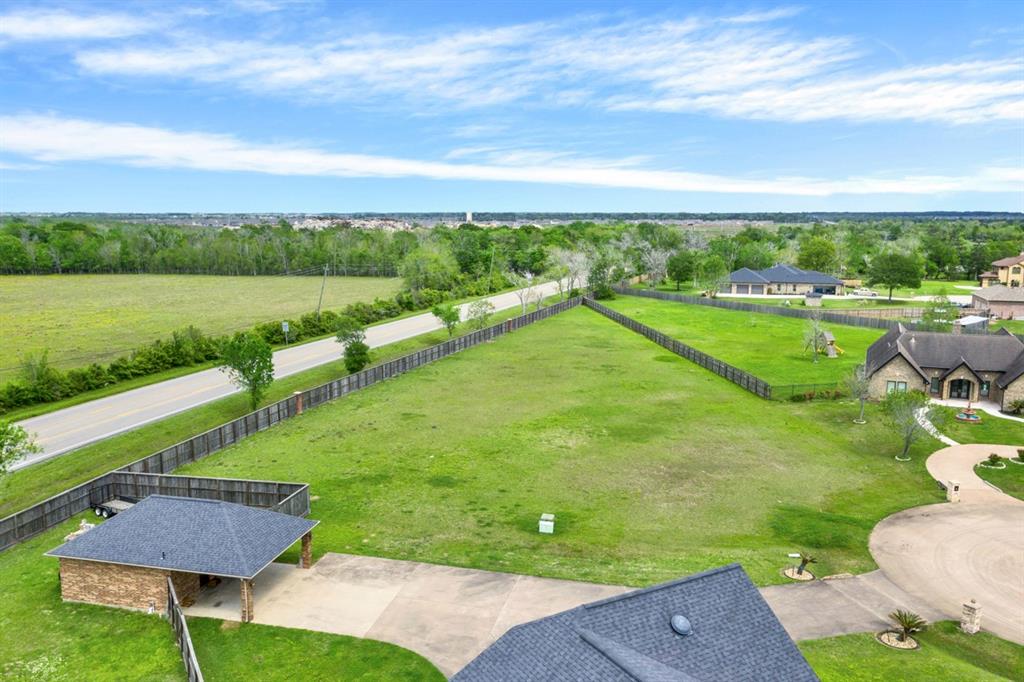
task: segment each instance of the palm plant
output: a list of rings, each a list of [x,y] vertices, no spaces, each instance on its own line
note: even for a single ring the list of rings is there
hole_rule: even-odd
[[[802,552],[800,554],[800,563],[797,569],[797,575],[802,575],[807,565],[817,563],[817,559],[813,556]]]
[[[927,622],[917,614],[909,611],[899,609],[889,614],[889,619],[896,625],[898,632],[898,640],[904,643],[912,633],[924,630],[927,626]]]

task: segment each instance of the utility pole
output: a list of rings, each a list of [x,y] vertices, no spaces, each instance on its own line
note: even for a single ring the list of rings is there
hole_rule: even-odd
[[[324,264],[323,275],[321,289],[316,313],[319,321],[324,291],[325,287],[328,270],[328,265]]]

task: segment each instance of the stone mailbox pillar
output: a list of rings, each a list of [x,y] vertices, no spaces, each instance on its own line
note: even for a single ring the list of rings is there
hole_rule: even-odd
[[[963,632],[969,634],[974,634],[980,631],[981,613],[981,606],[977,604],[973,599],[968,603],[963,604],[960,628]]]
[[[960,501],[960,485],[958,481],[947,481],[947,486],[946,490],[947,494],[947,502],[956,503]]]

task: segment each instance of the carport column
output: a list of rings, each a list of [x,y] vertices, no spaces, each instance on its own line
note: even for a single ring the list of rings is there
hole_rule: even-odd
[[[240,581],[241,587],[241,618],[242,622],[250,622],[254,619],[253,608],[253,587],[251,579],[243,579]]]
[[[301,537],[301,555],[299,565],[300,568],[307,569],[311,568],[312,564],[311,546],[312,536],[311,530]]]

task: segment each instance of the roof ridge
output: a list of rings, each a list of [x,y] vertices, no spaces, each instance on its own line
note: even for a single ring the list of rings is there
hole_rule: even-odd
[[[710,569],[684,577],[647,587],[638,589],[625,593],[582,605],[580,608],[587,609],[630,598],[654,592],[720,573],[738,570],[743,573],[742,566],[738,563],[734,562],[726,565]]]
[[[241,564],[246,568],[247,572],[253,573],[252,568],[238,540],[236,528],[230,513],[229,508],[225,506],[221,506],[220,511],[226,526],[230,531],[228,534],[234,551]]]
[[[695,678],[682,671],[667,665],[629,646],[585,628],[574,626],[575,632],[588,644],[631,677],[642,682],[696,682]]]

